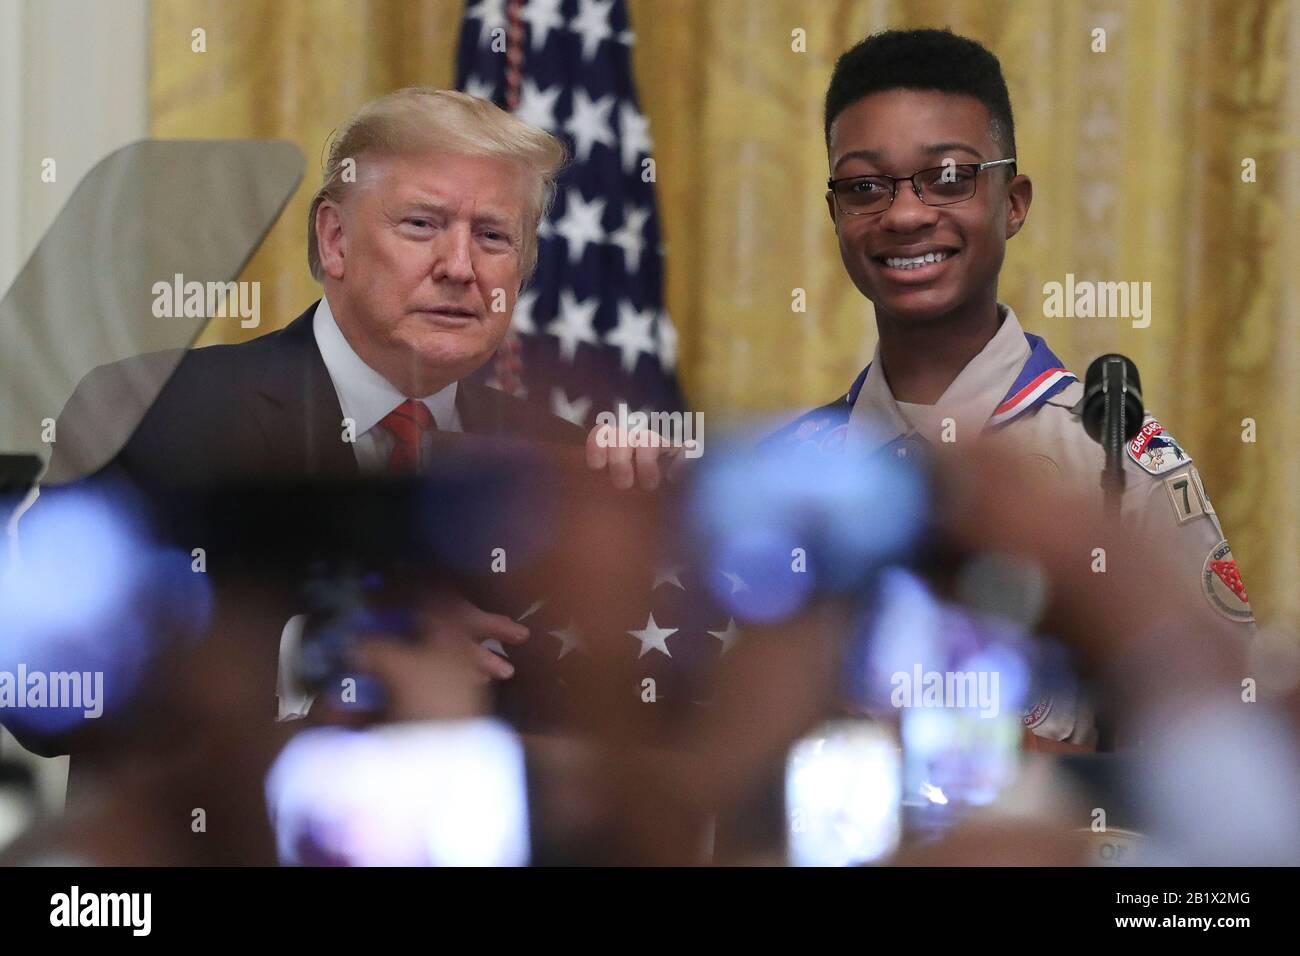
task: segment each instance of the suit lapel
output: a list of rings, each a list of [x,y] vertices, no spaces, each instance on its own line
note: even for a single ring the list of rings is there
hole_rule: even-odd
[[[463,431],[472,434],[498,434],[501,429],[501,411],[495,399],[502,393],[467,378],[460,381],[456,393],[456,403]]]
[[[312,324],[316,303],[276,335],[257,382],[255,412],[268,442],[268,450],[274,472],[290,476],[353,476],[359,472],[353,446],[342,439],[342,414],[336,391],[315,341]]]
[[[457,405],[463,430],[467,433],[518,439],[560,445],[583,445],[586,439],[586,430],[551,414],[544,408],[529,403],[472,379],[462,379],[457,390]]]

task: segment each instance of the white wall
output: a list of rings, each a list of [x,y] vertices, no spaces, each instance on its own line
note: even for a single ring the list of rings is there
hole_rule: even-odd
[[[8,287],[80,179],[100,158],[121,145],[148,136],[148,0],[0,0],[0,153],[0,291]],[[7,759],[19,755],[37,764],[47,805],[56,809],[62,804],[67,768],[67,759],[45,760],[27,755],[8,735],[0,733],[0,751]],[[47,157],[56,159],[56,182],[41,182],[42,160]]]
[[[6,133],[0,137],[0,288],[6,289],[83,174],[113,148],[148,135],[148,0],[0,0],[0,126]],[[57,183],[41,183],[41,160],[51,156],[57,161]]]

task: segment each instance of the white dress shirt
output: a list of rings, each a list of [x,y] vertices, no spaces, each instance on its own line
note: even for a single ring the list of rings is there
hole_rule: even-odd
[[[384,470],[395,443],[393,436],[377,424],[408,398],[357,354],[339,328],[326,296],[322,298],[313,316],[313,334],[337,394],[344,419],[353,422],[356,440],[352,443],[358,464],[363,473],[378,473]],[[445,432],[461,432],[462,426],[456,406],[457,383],[453,382],[440,391],[420,399],[431,412],[439,430]],[[421,467],[427,465],[432,443],[432,436],[425,436],[421,450]]]

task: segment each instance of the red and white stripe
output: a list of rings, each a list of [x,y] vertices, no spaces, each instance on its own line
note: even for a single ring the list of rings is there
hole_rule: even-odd
[[[521,14],[524,0],[510,0],[507,9],[506,86],[505,96],[507,109],[513,113],[519,104],[524,48],[524,25]]]
[[[524,25],[521,14],[525,0],[510,0],[506,9],[507,19],[506,81],[505,97],[507,109],[513,112],[517,110],[519,104],[524,52]],[[513,329],[509,329],[494,357],[489,384],[517,397],[523,397],[526,391],[522,378],[523,366],[521,342]]]
[[[1067,379],[1072,380],[1077,377],[1063,367],[1045,370],[997,407],[988,421],[989,425],[1001,424],[1013,418],[1034,404],[1037,399],[1059,382]]]

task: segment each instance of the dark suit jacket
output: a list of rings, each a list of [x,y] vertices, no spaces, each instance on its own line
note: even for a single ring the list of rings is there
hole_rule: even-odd
[[[125,480],[146,494],[257,480],[344,479],[359,475],[353,446],[343,440],[341,406],[311,329],[315,303],[285,328],[242,344],[217,346],[177,353],[152,353],[99,367],[84,377],[58,418],[54,457],[43,482],[49,485],[87,476],[90,485]],[[456,404],[466,434],[570,446],[583,445],[586,431],[539,407],[473,381],[460,381]],[[12,727],[28,748],[50,756],[78,748],[69,740],[33,739]]]
[[[315,303],[286,327],[241,344],[215,346],[187,351],[116,457],[114,468],[143,488],[268,478],[347,478],[359,473],[353,446],[344,441],[341,406],[311,329]],[[93,471],[114,448],[107,448],[115,422],[134,421],[131,405],[149,403],[150,381],[158,382],[177,359],[176,353],[155,353],[99,367],[85,377],[59,416],[54,453],[45,481],[58,483]],[[585,431],[533,404],[468,379],[458,384],[457,406],[465,433],[567,445],[582,445]]]

